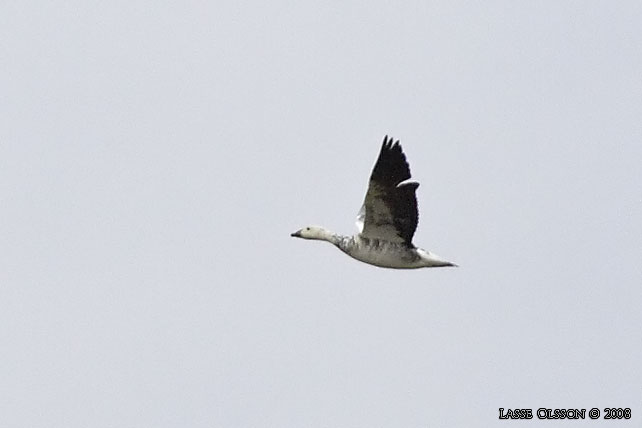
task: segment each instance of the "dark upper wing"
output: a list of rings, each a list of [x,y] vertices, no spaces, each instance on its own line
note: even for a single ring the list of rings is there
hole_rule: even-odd
[[[412,245],[412,238],[417,227],[418,219],[418,213],[415,192],[419,184],[415,182],[404,182],[411,177],[409,166],[398,140],[394,142],[386,136],[384,139],[380,153],[372,172],[362,211],[357,220],[358,225],[363,222],[361,235],[368,238],[379,239]]]

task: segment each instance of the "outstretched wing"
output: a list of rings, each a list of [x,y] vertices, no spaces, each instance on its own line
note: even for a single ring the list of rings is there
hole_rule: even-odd
[[[357,218],[357,225],[360,229],[360,234],[367,238],[384,240],[412,245],[412,239],[418,224],[418,213],[415,192],[419,184],[415,182],[405,181],[411,178],[409,165],[398,141],[394,142],[386,136],[383,141],[380,153],[371,175],[368,188],[363,206]]]

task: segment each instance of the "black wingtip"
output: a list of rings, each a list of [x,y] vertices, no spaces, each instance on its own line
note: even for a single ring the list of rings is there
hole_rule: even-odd
[[[385,135],[383,141],[382,146],[382,150],[385,150],[390,148],[392,139],[389,139],[388,135]]]
[[[376,181],[385,186],[393,186],[411,177],[409,166],[399,140],[395,140],[388,135],[385,134],[379,156],[372,172],[371,179]]]
[[[393,137],[389,137],[388,135],[385,135],[383,141],[382,146],[382,150],[387,150],[396,149],[398,148],[401,152],[402,148],[401,150],[400,140],[395,141]]]

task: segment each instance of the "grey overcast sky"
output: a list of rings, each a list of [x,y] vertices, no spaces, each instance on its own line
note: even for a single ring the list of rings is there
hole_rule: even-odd
[[[5,2],[0,7],[1,60],[0,137],[0,416],[5,427],[501,427],[498,408],[632,408],[631,421],[529,421],[528,426],[641,426],[642,399],[642,3],[637,1],[343,2],[129,1]],[[461,265],[460,269],[386,270],[356,262],[325,243],[291,239],[290,232],[313,223],[350,235],[384,134],[400,138],[419,186],[420,223],[414,243]]]

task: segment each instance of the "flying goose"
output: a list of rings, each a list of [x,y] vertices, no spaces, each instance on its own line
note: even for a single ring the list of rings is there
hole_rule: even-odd
[[[415,192],[420,183],[408,181],[411,177],[410,169],[398,140],[393,143],[393,139],[385,136],[379,155],[372,172],[365,198],[356,222],[359,233],[353,236],[342,236],[317,226],[309,226],[292,233],[292,237],[307,239],[328,241],[350,256],[360,261],[377,266],[386,268],[409,269],[427,267],[457,266],[428,251],[414,246],[412,240],[418,221],[418,212]]]

